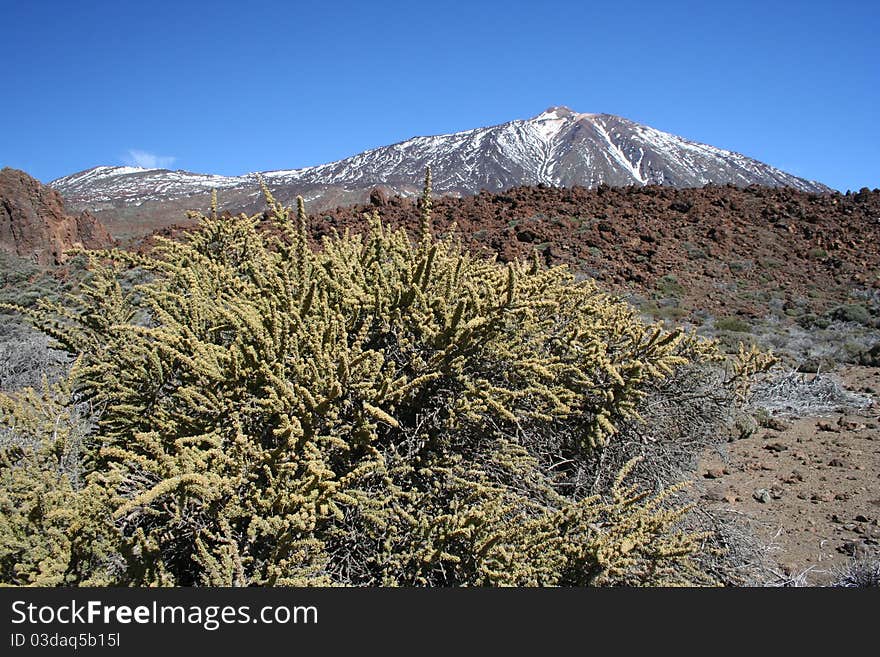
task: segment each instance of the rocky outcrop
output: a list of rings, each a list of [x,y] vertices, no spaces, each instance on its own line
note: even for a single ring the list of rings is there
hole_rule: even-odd
[[[387,195],[385,191],[380,187],[376,187],[371,190],[369,197],[369,202],[371,205],[381,207],[387,205]]]
[[[22,171],[10,168],[5,168],[0,171],[0,250],[32,260],[42,265],[54,265],[63,263],[66,259],[65,252],[75,247],[102,248],[112,245],[114,241],[107,229],[87,210],[77,216],[67,215],[60,194]]]

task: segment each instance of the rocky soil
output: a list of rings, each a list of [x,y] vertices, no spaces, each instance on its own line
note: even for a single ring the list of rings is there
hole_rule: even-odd
[[[880,407],[875,396],[861,393],[857,404],[844,402],[829,411],[804,414],[777,412],[766,418],[751,436],[728,444],[726,449],[706,454],[698,470],[697,494],[707,510],[719,516],[732,518],[754,534],[767,558],[763,570],[756,571],[759,578],[774,584],[826,585],[834,581],[853,558],[880,560]],[[845,390],[880,389],[880,369],[848,366],[837,374]]]
[[[445,232],[454,224],[471,250],[496,255],[503,261],[530,256],[536,250],[548,265],[567,264],[575,271],[594,277],[607,289],[655,306],[660,316],[671,319],[693,319],[739,317],[747,321],[765,317],[772,309],[791,317],[826,311],[835,305],[880,295],[880,189],[844,194],[836,193],[812,194],[783,188],[712,186],[684,190],[660,186],[579,188],[519,187],[497,194],[485,192],[464,198],[444,197],[433,199],[433,220],[436,231]],[[381,189],[374,189],[369,204],[334,208],[311,214],[310,227],[316,238],[337,229],[365,230],[365,216],[375,211],[391,226],[403,225],[412,233],[418,230],[420,199],[387,196]],[[156,234],[173,235],[187,229],[186,221],[156,230]]]

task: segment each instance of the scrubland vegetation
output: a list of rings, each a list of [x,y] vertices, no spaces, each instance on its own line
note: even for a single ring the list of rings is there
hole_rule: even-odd
[[[24,376],[0,396],[4,428],[0,442],[0,580],[11,585],[638,585],[719,583],[719,570],[703,563],[711,535],[684,529],[689,508],[679,482],[700,448],[725,436],[752,375],[770,365],[770,357],[753,350],[728,358],[709,340],[641,321],[631,307],[561,267],[547,268],[537,258],[504,264],[468,254],[453,231],[438,239],[432,231],[429,184],[422,202],[419,235],[389,229],[376,214],[363,234],[326,235],[317,249],[310,247],[305,210],[282,207],[265,188],[269,211],[253,216],[200,215],[198,229],[181,241],[161,240],[148,256],[117,250],[86,253],[88,278],[61,300],[4,308],[24,315],[73,361],[68,374],[38,384]]]

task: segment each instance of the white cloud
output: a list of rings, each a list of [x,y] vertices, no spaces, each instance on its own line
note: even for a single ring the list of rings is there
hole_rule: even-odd
[[[127,153],[127,155],[123,158],[125,165],[146,168],[167,168],[177,159],[172,156],[161,156],[141,150],[131,149]]]

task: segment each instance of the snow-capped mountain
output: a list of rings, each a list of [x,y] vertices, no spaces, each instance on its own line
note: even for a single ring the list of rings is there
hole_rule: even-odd
[[[63,196],[78,205],[91,204],[99,207],[105,204],[139,204],[149,200],[161,200],[187,197],[200,192],[209,192],[213,189],[225,189],[254,183],[256,176],[240,176],[234,177],[128,166],[100,166],[51,181],[49,185],[61,192]]]
[[[580,114],[566,107],[552,107],[534,118],[450,134],[414,138],[323,165],[298,169],[262,172],[264,179],[282,200],[301,193],[316,206],[365,200],[370,190],[378,185],[393,193],[418,193],[425,166],[431,167],[435,193],[467,194],[485,190],[496,191],[520,185],[584,186],[591,187],[604,183],[614,186],[659,184],[677,187],[700,187],[708,183],[791,187],[803,191],[824,192],[830,189],[818,182],[802,179],[740,154],[687,140],[610,114]],[[92,210],[204,196],[212,187],[222,190],[221,197],[239,200],[257,196],[256,173],[233,177],[133,167],[99,167],[50,182],[75,207]]]

